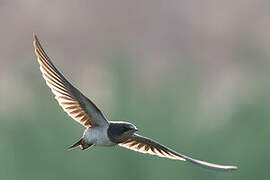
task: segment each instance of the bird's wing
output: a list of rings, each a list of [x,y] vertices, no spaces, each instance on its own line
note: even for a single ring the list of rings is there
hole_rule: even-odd
[[[124,142],[119,144],[120,146],[136,151],[143,153],[148,153],[150,154],[177,160],[189,161],[190,162],[199,165],[203,167],[212,169],[217,170],[235,170],[238,168],[234,166],[227,166],[210,163],[203,161],[194,159],[176,152],[176,151],[170,149],[148,138],[141,136],[137,134],[133,134],[128,140]]]
[[[38,61],[40,65],[40,69],[45,80],[47,85],[50,87],[56,98],[59,104],[69,116],[86,127],[97,126],[107,124],[108,122],[100,110],[96,106],[93,102],[86,97],[77,89],[70,83],[68,81],[57,69],[52,62],[43,49],[36,35],[34,35],[34,41],[33,43],[34,47],[36,56],[37,54]]]

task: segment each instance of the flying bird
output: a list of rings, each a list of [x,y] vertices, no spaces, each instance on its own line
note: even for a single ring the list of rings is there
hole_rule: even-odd
[[[50,88],[59,104],[68,115],[85,127],[85,130],[81,139],[67,149],[70,150],[79,146],[83,151],[94,146],[105,146],[109,147],[117,145],[136,151],[143,153],[146,153],[176,160],[187,161],[209,169],[229,171],[230,170],[236,170],[237,166],[232,166],[220,165],[194,159],[190,157],[181,154],[149,138],[140,135],[136,133],[137,129],[136,126],[128,122],[118,121],[108,121],[98,107],[69,82],[56,67],[43,49],[36,35],[33,35],[34,40],[33,42],[34,48],[43,77]]]

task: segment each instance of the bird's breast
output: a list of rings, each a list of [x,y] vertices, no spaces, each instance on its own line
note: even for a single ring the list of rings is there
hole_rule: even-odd
[[[84,137],[87,141],[89,143],[93,144],[97,146],[112,146],[117,144],[115,143],[114,143],[108,138],[107,129],[109,127],[90,127],[92,128],[87,128],[84,133]]]

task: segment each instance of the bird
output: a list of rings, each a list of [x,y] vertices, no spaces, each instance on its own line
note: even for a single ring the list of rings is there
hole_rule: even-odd
[[[37,36],[33,32],[33,41],[34,51],[37,57],[38,62],[40,66],[40,70],[44,79],[51,90],[62,109],[73,119],[85,127],[83,135],[79,140],[68,148],[69,151],[79,146],[82,151],[94,146],[103,146],[110,147],[118,145],[119,146],[142,153],[150,154],[171,159],[178,160],[187,161],[205,168],[216,170],[229,171],[238,169],[238,166],[223,165],[215,164],[200,160],[194,159],[188,156],[179,153],[163,145],[152,139],[137,134],[138,129],[132,123],[121,121],[110,121],[106,118],[98,107],[67,80],[62,73],[58,70],[44,50]]]

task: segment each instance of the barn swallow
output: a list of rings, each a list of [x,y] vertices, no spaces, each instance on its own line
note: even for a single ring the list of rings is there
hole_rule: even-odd
[[[137,129],[136,126],[128,122],[118,121],[108,121],[103,114],[93,102],[84,95],[65,78],[56,67],[43,49],[36,35],[33,35],[34,40],[33,42],[35,53],[37,57],[43,77],[50,88],[59,104],[68,115],[85,127],[85,130],[81,139],[67,149],[70,150],[79,146],[83,151],[94,146],[105,146],[109,147],[117,145],[136,151],[143,153],[146,153],[176,160],[187,161],[209,169],[229,171],[230,170],[237,170],[236,166],[219,165],[195,159],[181,154],[149,138],[136,134]]]

